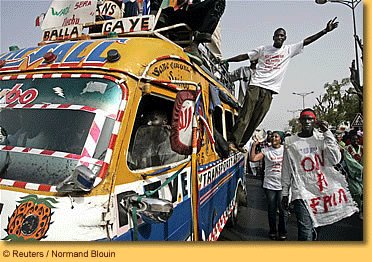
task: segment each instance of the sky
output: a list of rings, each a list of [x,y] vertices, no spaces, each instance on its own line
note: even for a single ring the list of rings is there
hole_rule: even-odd
[[[274,96],[271,107],[260,127],[269,130],[283,130],[287,128],[288,122],[293,116],[297,117],[299,113],[290,111],[302,109],[302,97],[291,93],[305,93],[313,91],[315,93],[305,96],[305,107],[312,107],[317,103],[316,98],[325,93],[324,86],[327,82],[340,81],[350,75],[349,68],[351,62],[355,57],[355,52],[353,36],[352,9],[339,3],[327,3],[322,5],[316,4],[314,0],[274,0],[270,1],[260,0],[247,0],[243,1],[227,0],[226,8],[221,20],[222,42],[222,56],[226,58],[240,54],[262,45],[271,45],[274,29],[281,27],[285,29],[287,33],[286,44],[296,43],[324,29],[329,20],[336,17],[339,22],[339,27],[321,38],[317,41],[305,47],[304,52],[293,59],[289,66],[279,95]],[[0,53],[8,51],[8,46],[17,45],[21,48],[31,46],[36,46],[41,40],[42,33],[40,28],[35,27],[35,20],[38,15],[48,10],[51,0],[0,0]],[[357,34],[363,41],[363,5],[361,2],[355,9]],[[249,65],[248,61],[236,63],[230,63],[230,71],[242,66]],[[361,70],[364,67],[360,62]]]

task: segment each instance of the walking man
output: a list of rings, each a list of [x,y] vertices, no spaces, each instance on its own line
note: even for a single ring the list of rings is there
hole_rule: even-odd
[[[297,220],[298,234],[298,240],[316,240],[316,227],[331,224],[349,216],[358,211],[356,204],[353,200],[349,190],[345,177],[333,167],[341,161],[341,154],[336,139],[328,128],[328,124],[324,121],[316,121],[316,115],[312,109],[304,109],[300,115],[300,122],[302,126],[300,133],[287,137],[285,140],[282,169],[282,205],[284,209],[288,209],[289,199],[289,192],[291,189],[291,200]]]

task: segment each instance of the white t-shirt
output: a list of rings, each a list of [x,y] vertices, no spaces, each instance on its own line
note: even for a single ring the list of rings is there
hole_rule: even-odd
[[[300,43],[289,45],[283,45],[280,49],[273,46],[261,46],[247,53],[250,60],[258,60],[256,68],[256,73],[252,77],[250,84],[274,91],[275,93],[279,93],[284,76],[290,61],[293,57],[299,54],[304,50],[303,41],[299,42]]]
[[[263,150],[262,153],[264,154],[265,168],[265,174],[263,184],[263,188],[269,189],[272,190],[282,190],[281,177],[282,170],[283,152],[284,148],[285,147],[281,146],[278,148],[268,147]]]
[[[336,140],[331,131],[327,131],[323,133],[319,133],[314,130],[314,135],[308,138],[304,138],[294,135],[286,138],[283,157],[282,180],[282,196],[288,196],[290,187],[292,194],[292,200],[299,199],[303,200],[313,221],[315,227],[331,224],[351,215],[358,210],[349,190],[345,177],[333,167],[341,160],[341,154]]]

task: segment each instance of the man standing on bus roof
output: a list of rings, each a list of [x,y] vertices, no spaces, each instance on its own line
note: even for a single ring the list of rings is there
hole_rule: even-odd
[[[235,151],[243,146],[249,139],[255,130],[264,118],[270,107],[272,100],[272,95],[279,93],[284,76],[291,59],[302,52],[304,47],[312,43],[329,32],[337,28],[336,16],[334,19],[329,21],[324,29],[298,43],[289,45],[283,45],[286,39],[286,31],[282,27],[275,30],[273,38],[273,45],[261,46],[246,53],[235,56],[222,61],[227,63],[230,62],[238,62],[246,60],[259,60],[256,68],[256,72],[252,79],[244,100],[243,106],[240,111],[237,121],[232,130],[230,148]]]
[[[218,25],[221,17],[225,10],[226,0],[178,0],[176,1],[165,1],[168,2],[176,2],[175,6],[164,6],[159,20],[166,26],[182,23],[187,24],[191,29],[193,33],[193,39],[189,46],[185,47],[184,50],[194,62],[200,65],[204,62],[198,48],[199,44],[204,43],[211,43],[213,34]],[[151,13],[155,14],[162,5],[165,0],[155,0],[151,2]]]

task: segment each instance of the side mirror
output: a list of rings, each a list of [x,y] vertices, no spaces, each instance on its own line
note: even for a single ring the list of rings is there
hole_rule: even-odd
[[[135,195],[127,198],[125,202],[126,209],[132,211],[133,207],[137,207],[137,212],[146,223],[164,223],[169,219],[172,214],[173,210],[173,205],[170,201],[163,199],[152,198],[146,197],[142,197]]]
[[[57,188],[56,188],[58,192],[89,192],[93,187],[96,176],[87,166],[82,165],[78,167],[77,166],[72,175],[67,178],[59,184],[58,183]]]

